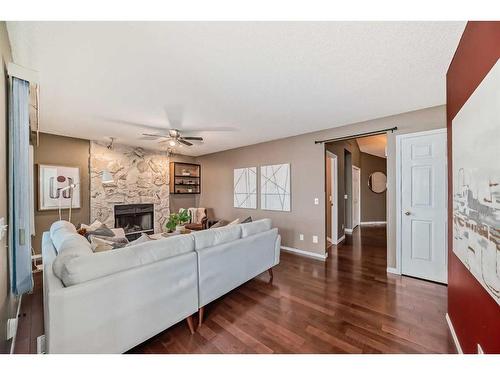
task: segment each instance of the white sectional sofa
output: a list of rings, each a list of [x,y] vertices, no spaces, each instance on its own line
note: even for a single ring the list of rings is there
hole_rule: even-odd
[[[54,223],[49,231],[43,234],[42,252],[44,265],[44,310],[46,349],[47,353],[121,353],[126,351],[184,319],[192,326],[191,315],[207,304],[238,286],[279,263],[280,237],[276,229],[272,229],[270,220],[266,219],[251,223],[213,229],[148,242],[120,249],[97,253],[93,253],[87,240],[78,234],[72,224],[62,221]]]

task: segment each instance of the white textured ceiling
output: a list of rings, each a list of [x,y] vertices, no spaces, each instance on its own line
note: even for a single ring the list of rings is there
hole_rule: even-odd
[[[464,28],[465,22],[7,22],[14,61],[18,64],[39,71],[41,83],[41,126],[43,131],[90,139],[115,136],[118,142],[157,148],[156,142],[139,140],[140,133],[156,131],[133,123],[159,128],[167,128],[166,110],[176,127],[181,122],[184,129],[215,127],[232,128],[226,132],[195,133],[206,138],[204,143],[180,151],[187,154],[198,155],[432,106],[445,104],[445,74]]]
[[[360,150],[362,152],[383,158],[386,158],[387,137],[384,133],[379,135],[370,136],[368,137],[356,138],[357,143]]]

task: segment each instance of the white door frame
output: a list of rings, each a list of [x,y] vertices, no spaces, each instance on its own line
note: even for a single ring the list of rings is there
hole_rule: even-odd
[[[338,236],[338,168],[338,161],[337,156],[329,151],[326,151],[326,157],[331,159],[331,171],[330,169],[331,177],[331,190],[332,196],[334,200],[333,211],[330,205],[330,210],[332,211],[331,220],[331,239],[333,244],[337,244],[340,242]],[[327,201],[329,202],[328,196]]]
[[[359,167],[352,165],[352,170],[355,170],[354,169],[359,171],[358,188],[358,216],[359,220],[357,224],[355,225],[354,224],[354,220],[352,220],[352,229],[353,231],[356,227],[356,226],[360,226],[361,222],[361,171],[360,167]],[[354,196],[352,193],[353,189],[352,188],[354,185],[352,177],[351,180],[351,196],[352,194],[351,201],[352,215],[351,219],[355,218],[354,217],[354,206],[353,204],[354,200]]]
[[[447,132],[447,128],[441,128],[432,130],[396,135],[396,268],[394,269],[388,267],[388,272],[401,275],[402,269],[402,240],[401,236],[402,220],[402,203],[401,205],[402,196],[401,192],[402,188],[402,175],[401,152],[402,150],[401,145],[403,139],[423,135],[438,134]],[[446,236],[446,252],[447,250],[447,234]],[[446,228],[446,234],[447,232],[447,226]]]

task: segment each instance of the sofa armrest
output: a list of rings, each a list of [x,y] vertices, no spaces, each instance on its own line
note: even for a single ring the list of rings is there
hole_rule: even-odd
[[[275,261],[274,265],[275,265],[279,264],[280,260],[281,242],[281,237],[278,233],[275,243]]]
[[[199,301],[200,307],[204,306],[242,284],[264,272],[270,268],[276,265],[276,239],[278,236],[277,229],[271,229],[271,230],[233,241],[214,246],[196,250],[198,257],[199,291]]]
[[[46,268],[44,292],[46,310],[45,315],[45,325],[48,353],[119,353],[124,352],[166,329],[197,311],[198,307],[197,259],[195,251],[166,259],[72,286],[66,287],[52,274],[50,266]]]

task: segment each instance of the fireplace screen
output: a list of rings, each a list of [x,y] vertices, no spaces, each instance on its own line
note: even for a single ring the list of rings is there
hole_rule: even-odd
[[[115,221],[115,228],[123,228],[128,239],[132,240],[140,237],[142,233],[153,234],[154,232],[154,204],[129,204],[127,205],[117,205],[114,207]]]

